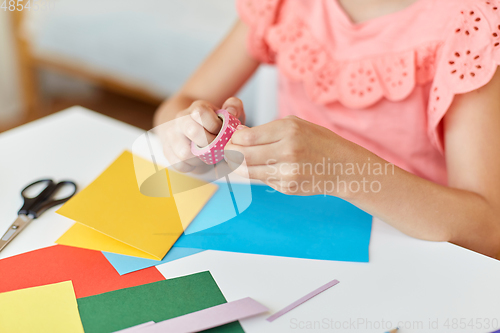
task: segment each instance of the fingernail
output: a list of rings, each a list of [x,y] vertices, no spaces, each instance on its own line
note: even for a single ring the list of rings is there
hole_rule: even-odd
[[[239,130],[243,129],[247,129],[248,127],[244,125],[238,125],[236,129]]]
[[[226,108],[226,111],[232,115],[235,116],[237,115],[237,112],[235,108],[231,106],[230,106]]]

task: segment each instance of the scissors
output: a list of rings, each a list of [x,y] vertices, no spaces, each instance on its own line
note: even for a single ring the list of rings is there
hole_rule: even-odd
[[[41,179],[27,186],[20,192],[24,200],[24,204],[18,212],[18,217],[3,236],[0,240],[0,251],[26,227],[32,220],[37,218],[48,209],[55,206],[66,202],[77,192],[77,185],[72,181],[68,181],[68,180],[57,183],[50,179]],[[66,186],[73,186],[73,191],[69,196],[59,199],[54,198],[57,192]],[[27,195],[26,192],[41,183],[42,189],[38,195],[32,197]]]

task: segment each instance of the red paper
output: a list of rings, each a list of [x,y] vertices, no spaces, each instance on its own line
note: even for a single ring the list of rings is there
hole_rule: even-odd
[[[165,279],[155,267],[149,268],[121,276],[116,271],[101,252],[79,248],[56,245],[0,260],[0,292],[4,292],[72,280],[75,292],[77,298],[85,297],[120,289],[159,281]]]

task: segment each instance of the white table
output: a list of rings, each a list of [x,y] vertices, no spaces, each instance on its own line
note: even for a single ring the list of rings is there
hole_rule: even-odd
[[[266,315],[241,321],[246,332],[381,332],[400,324],[400,332],[490,332],[500,327],[500,262],[448,243],[433,243],[414,239],[375,219],[373,225],[369,263],[357,263],[311,260],[209,251],[159,266],[160,272],[168,279],[209,269],[228,301],[250,296],[269,307],[273,313],[332,279],[338,279],[340,283],[272,323],[265,321]],[[4,231],[16,217],[16,213],[22,202],[19,192],[25,185],[38,178],[49,177],[56,179],[71,178],[83,187],[87,185],[125,149],[130,149],[134,141],[144,131],[79,107],[75,107],[4,133],[0,135],[0,234]],[[0,254],[1,258],[52,245],[71,225],[72,221],[56,214],[53,208],[35,221]],[[484,328],[486,321],[495,322],[495,327]],[[460,330],[460,323],[469,325]]]

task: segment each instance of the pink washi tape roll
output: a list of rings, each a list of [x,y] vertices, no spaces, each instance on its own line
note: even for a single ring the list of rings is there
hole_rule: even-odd
[[[193,141],[191,144],[191,151],[194,155],[198,157],[207,164],[211,165],[216,164],[224,158],[224,148],[232,136],[236,129],[241,123],[238,119],[230,114],[225,110],[220,110],[216,112],[217,116],[222,119],[223,123],[221,130],[217,136],[208,146],[201,148],[197,146]]]

